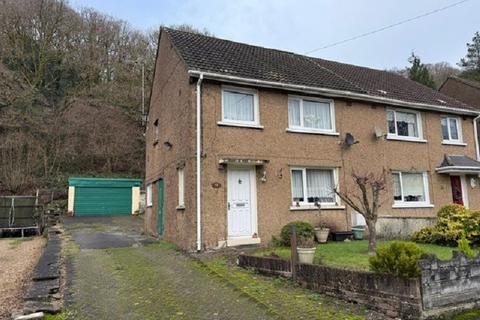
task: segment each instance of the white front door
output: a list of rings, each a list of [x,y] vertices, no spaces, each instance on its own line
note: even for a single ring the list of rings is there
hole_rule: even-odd
[[[243,237],[251,237],[256,232],[254,229],[255,227],[253,215],[255,196],[254,192],[255,188],[255,179],[254,168],[228,168],[228,186],[227,190],[228,196],[227,202],[228,220],[228,238]]]

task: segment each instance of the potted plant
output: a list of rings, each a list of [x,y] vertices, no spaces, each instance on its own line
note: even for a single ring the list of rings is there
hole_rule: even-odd
[[[326,243],[329,235],[330,230],[326,224],[322,222],[320,222],[317,227],[314,228],[316,238],[319,243]],[[320,203],[316,200],[315,204],[318,208],[319,216],[321,219],[321,207]]]
[[[326,224],[322,223],[321,223],[314,229],[315,231],[315,235],[319,243],[325,243],[327,242],[330,231]]]
[[[315,244],[313,238],[300,238],[297,245],[297,250],[299,263],[309,264],[313,264],[316,249]]]

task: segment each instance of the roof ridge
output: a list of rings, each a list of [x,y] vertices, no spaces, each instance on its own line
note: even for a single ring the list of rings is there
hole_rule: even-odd
[[[327,71],[345,81],[349,83],[360,90],[366,93],[369,93],[369,91],[364,88],[361,87],[357,84],[349,80],[330,69],[321,65],[313,59],[319,59],[306,56],[302,56],[305,57],[319,67]],[[330,61],[328,60],[322,59],[322,60],[326,61]]]

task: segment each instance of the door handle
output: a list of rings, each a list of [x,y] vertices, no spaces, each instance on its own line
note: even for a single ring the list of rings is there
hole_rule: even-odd
[[[230,202],[227,202],[227,209],[230,210]]]

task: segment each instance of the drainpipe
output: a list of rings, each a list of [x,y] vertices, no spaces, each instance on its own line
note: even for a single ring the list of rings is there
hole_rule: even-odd
[[[473,121],[474,129],[474,135],[476,151],[476,156],[477,160],[480,160],[480,154],[478,136],[478,122],[480,118],[480,115],[476,116]]]
[[[201,73],[197,81],[196,90],[196,154],[196,207],[197,229],[197,251],[201,251],[202,247],[201,246],[201,152],[202,154],[201,145],[201,87],[203,80],[203,73]]]

